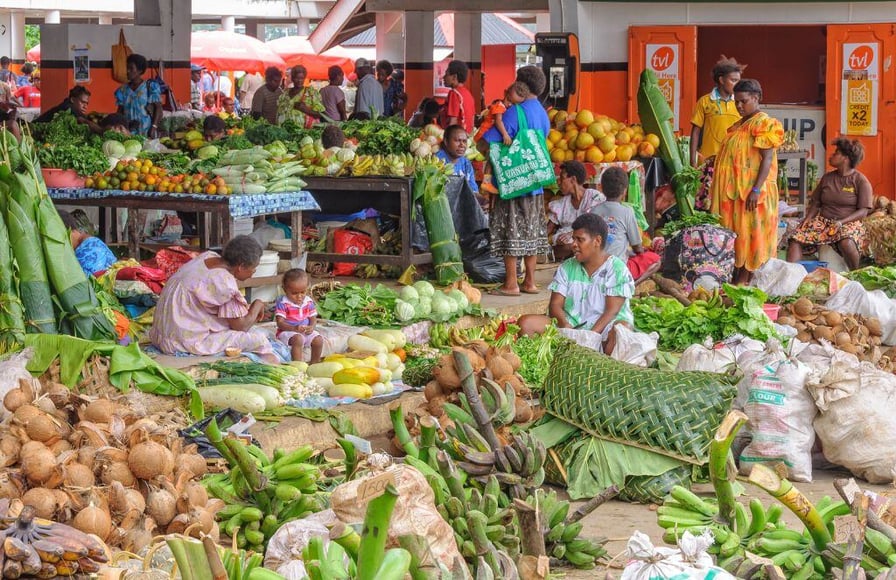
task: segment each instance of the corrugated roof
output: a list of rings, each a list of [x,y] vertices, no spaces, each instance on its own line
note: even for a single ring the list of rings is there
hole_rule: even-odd
[[[500,14],[482,13],[482,45],[507,45],[532,44],[534,40],[534,35],[524,27],[515,22],[510,18]],[[453,14],[442,14],[434,19],[434,47],[440,48],[453,47],[454,43]],[[376,28],[372,27],[341,43],[344,46],[376,46]]]

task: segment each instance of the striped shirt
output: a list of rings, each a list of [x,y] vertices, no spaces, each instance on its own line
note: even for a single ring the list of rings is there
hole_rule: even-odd
[[[278,99],[283,92],[281,88],[277,88],[275,91],[271,91],[266,85],[257,89],[253,97],[251,104],[251,113],[257,113],[271,124],[277,124],[278,116]]]
[[[626,299],[615,320],[635,324],[629,300],[634,296],[635,284],[625,262],[612,255],[590,277],[583,265],[573,257],[565,260],[558,269],[553,280],[549,286],[550,290],[565,297],[563,309],[568,321],[573,328],[583,328],[590,329],[602,315],[606,307],[606,297],[622,297]]]

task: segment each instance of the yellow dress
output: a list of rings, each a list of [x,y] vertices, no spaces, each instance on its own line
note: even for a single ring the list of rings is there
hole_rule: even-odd
[[[775,149],[783,143],[783,127],[779,121],[762,112],[758,112],[746,120],[734,124],[723,141],[716,158],[712,186],[712,212],[720,216],[721,225],[737,234],[735,245],[735,265],[753,272],[776,254],[778,217],[777,158],[773,152],[771,167],[767,177],[761,188],[757,209],[751,213],[746,210],[746,201],[756,181],[761,161],[760,149]]]

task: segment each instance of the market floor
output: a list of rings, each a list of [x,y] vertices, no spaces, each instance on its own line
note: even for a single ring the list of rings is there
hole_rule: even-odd
[[[655,545],[664,545],[661,538],[663,533],[656,520],[656,513],[648,506],[617,501],[612,501],[600,507],[583,520],[585,525],[582,533],[584,537],[605,537],[610,540],[605,546],[611,558],[616,557],[609,570],[612,575],[618,578],[625,563],[625,551],[627,541],[635,531],[640,531],[649,535]],[[827,495],[840,499],[832,484],[835,479],[851,477],[846,471],[825,471],[815,470],[813,482],[795,484],[811,501],[815,502]],[[557,569],[552,572],[561,573],[569,580],[603,578],[607,567],[600,567],[595,570]],[[743,480],[745,493],[739,500],[746,505],[752,497],[760,498],[767,506],[774,500],[769,495]],[[856,480],[860,487],[873,491],[896,493],[896,489],[891,485],[875,485]],[[791,528],[798,529],[799,522],[793,514],[785,509],[784,518]],[[710,484],[702,484],[694,487],[695,492],[704,496],[713,494]],[[573,509],[583,502],[573,502]]]

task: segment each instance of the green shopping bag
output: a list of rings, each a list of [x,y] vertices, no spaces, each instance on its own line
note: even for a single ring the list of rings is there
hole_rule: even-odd
[[[493,169],[493,180],[497,187],[501,198],[507,200],[522,196],[540,188],[552,185],[556,182],[554,168],[549,156],[544,138],[538,131],[529,128],[525,116],[519,105],[516,109],[519,126],[519,130],[511,145],[507,146],[500,142],[490,144],[489,156]]]

